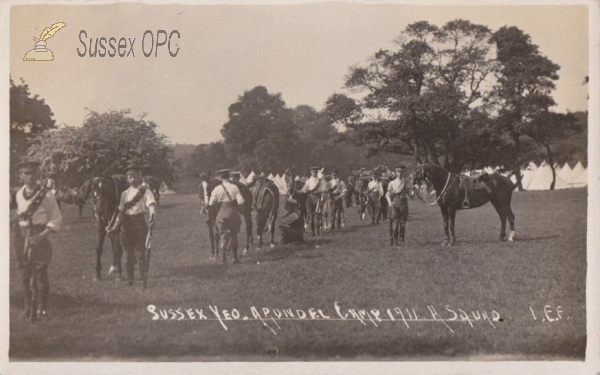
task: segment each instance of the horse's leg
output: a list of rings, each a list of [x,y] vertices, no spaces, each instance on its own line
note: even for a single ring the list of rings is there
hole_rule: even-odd
[[[515,227],[514,223],[515,219],[515,216],[510,206],[510,201],[506,209],[507,213],[508,219],[510,226],[510,232],[508,240],[510,242],[514,242],[515,232]]]
[[[95,281],[101,280],[101,259],[103,250],[103,246],[106,232],[103,221],[98,221],[98,244],[96,248],[96,274],[94,278],[94,282]]]
[[[78,218],[81,219],[82,219],[83,204],[79,204],[78,206],[79,210],[79,213]]]
[[[213,226],[212,222],[209,218],[207,221],[206,219],[206,225],[208,230],[210,242],[211,244],[211,260],[212,258],[213,260],[216,255],[215,246],[215,238]]]
[[[502,206],[499,201],[493,200],[492,203],[499,216],[501,224],[500,234],[499,236],[499,240],[502,241],[505,239],[506,235],[506,224],[507,214]]]
[[[121,279],[122,275],[122,256],[123,252],[122,247],[120,241],[120,237],[118,233],[113,233],[112,237],[110,237],[112,251],[113,253],[113,260],[111,268],[109,271],[109,274],[116,271],[118,274],[118,278]]]
[[[250,244],[252,239],[252,221],[251,214],[249,213],[245,213],[244,216],[246,232],[246,244],[245,248],[243,252],[243,256],[247,254],[250,248]]]
[[[448,209],[445,207],[441,207],[441,211],[443,218],[444,237],[444,241],[442,242],[442,246],[444,246],[448,245],[449,241],[449,237],[448,226],[449,218]]]
[[[453,207],[448,210],[449,212],[449,220],[450,240],[449,245],[452,246],[455,244],[455,233],[454,231],[455,227],[455,223],[456,211]]]
[[[275,226],[277,214],[276,212],[271,219],[270,241],[270,246],[271,248],[275,247],[275,240],[274,242],[275,234]]]

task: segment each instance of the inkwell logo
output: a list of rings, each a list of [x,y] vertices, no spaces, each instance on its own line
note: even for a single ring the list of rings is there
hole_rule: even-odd
[[[62,22],[58,22],[49,27],[46,27],[40,36],[39,39],[34,37],[34,41],[36,41],[35,48],[26,53],[22,61],[53,61],[54,57],[52,51],[46,48],[46,40],[52,37],[55,33],[66,25],[66,24]]]

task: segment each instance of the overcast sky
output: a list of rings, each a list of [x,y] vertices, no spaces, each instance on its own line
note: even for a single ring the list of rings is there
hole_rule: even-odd
[[[390,47],[392,42],[408,24],[424,19],[439,26],[461,17],[495,30],[504,25],[517,26],[531,36],[542,52],[561,67],[555,98],[558,111],[587,109],[587,87],[581,84],[588,73],[588,11],[586,6],[456,6],[448,7],[393,5],[334,4],[325,3],[279,6],[114,4],[110,5],[28,5],[12,6],[10,16],[10,73],[14,80],[25,79],[34,94],[39,94],[50,105],[59,124],[81,126],[88,108],[99,112],[130,108],[134,114],[145,113],[173,143],[199,144],[219,140],[221,127],[227,120],[227,108],[245,91],[262,84],[272,93],[280,93],[288,106],[307,104],[320,110],[330,94],[343,91],[344,78],[350,66],[363,63],[379,49]],[[77,52],[85,49],[79,40],[80,30],[86,30],[87,38],[114,37],[136,38],[133,48],[136,57],[80,57]],[[179,31],[180,39],[173,38],[171,49],[180,48],[177,57],[170,57],[166,46],[160,49],[157,57],[143,57],[142,38],[146,30],[153,30],[154,38],[158,29]],[[46,42],[56,58],[53,62],[23,62],[23,57],[34,45],[33,36],[38,37],[44,28],[60,21],[67,25]],[[145,47],[149,50],[148,38]]]

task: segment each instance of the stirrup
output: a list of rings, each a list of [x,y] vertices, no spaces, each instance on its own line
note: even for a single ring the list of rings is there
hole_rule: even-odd
[[[462,208],[464,209],[468,209],[470,208],[470,204],[469,200],[465,199],[462,203]]]

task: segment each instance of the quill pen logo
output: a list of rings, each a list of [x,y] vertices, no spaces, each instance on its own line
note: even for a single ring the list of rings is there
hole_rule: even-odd
[[[53,61],[54,57],[52,51],[46,48],[46,41],[54,35],[57,31],[67,25],[62,22],[58,22],[49,27],[46,27],[42,33],[39,38],[33,37],[34,41],[36,41],[35,48],[27,52],[22,61]]]

